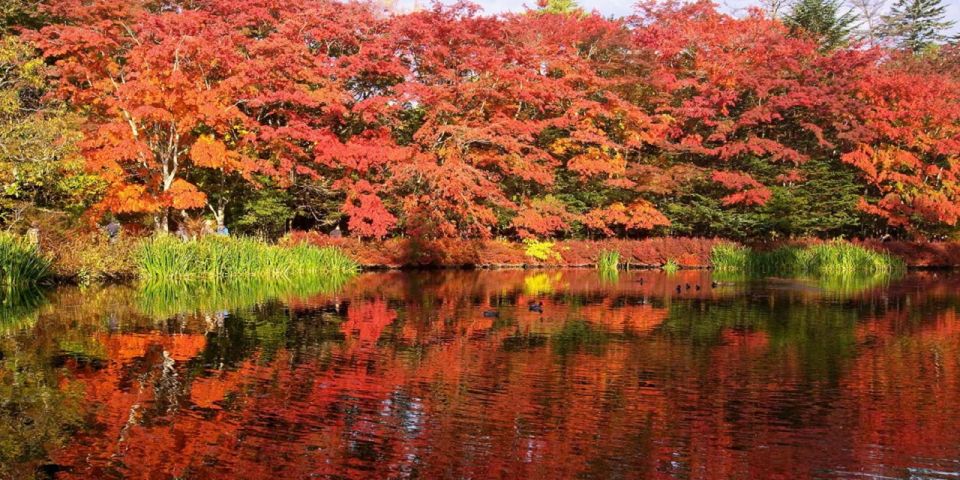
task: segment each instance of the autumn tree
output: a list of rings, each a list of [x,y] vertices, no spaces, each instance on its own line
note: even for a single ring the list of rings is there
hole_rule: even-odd
[[[0,223],[9,227],[35,207],[71,210],[75,212],[83,210],[98,193],[100,185],[99,179],[83,174],[81,160],[75,147],[80,138],[78,118],[66,113],[60,104],[43,99],[48,89],[47,67],[28,42],[14,35],[6,35],[0,41]],[[2,7],[3,17],[0,32],[27,27],[40,20],[32,15],[30,2],[10,2]]]
[[[860,201],[864,211],[884,219],[890,226],[920,237],[942,237],[948,235],[960,218],[960,173],[958,169],[960,124],[960,82],[946,75],[914,73],[894,66],[873,70],[858,86],[857,96],[868,100],[851,113],[855,126],[844,135],[846,140],[855,142],[842,160],[859,169],[871,192]]]
[[[749,237],[891,234],[942,237],[950,235],[960,214],[956,172],[958,115],[956,47],[921,56],[845,44],[852,21],[833,0],[802,0],[782,22],[755,9],[736,19],[707,2],[643,2],[629,19],[614,19],[585,13],[573,2],[544,2],[524,13],[485,17],[475,5],[460,3],[400,15],[357,2],[256,0],[153,1],[61,0],[25,17],[26,8],[3,10],[7,20],[56,22],[3,45],[3,180],[8,198],[52,204],[46,178],[64,179],[63,159],[78,159],[96,182],[67,188],[102,195],[90,217],[109,211],[134,219],[154,219],[157,229],[168,229],[175,214],[207,214],[242,231],[277,235],[290,226],[330,230],[337,224],[361,239],[406,234],[421,237],[535,237],[640,236],[658,232]],[[49,115],[63,101],[84,133],[82,141],[66,123],[47,124],[31,137],[21,132],[32,121],[68,118]],[[939,4],[925,0],[922,18],[943,23]],[[26,41],[36,42],[44,57],[34,57]],[[27,113],[42,104],[46,113],[40,117]]]
[[[791,37],[785,25],[754,12],[744,18],[736,19],[720,13],[707,3],[663,6],[651,3],[642,6],[634,22],[634,41],[636,48],[651,54],[653,71],[649,76],[651,94],[645,100],[670,118],[670,127],[662,147],[661,161],[664,165],[685,166],[679,181],[663,180],[674,187],[674,195],[687,201],[705,198],[715,205],[713,216],[761,207],[772,197],[765,182],[790,172],[814,156],[828,154],[831,145],[825,134],[830,122],[823,114],[834,97],[832,67],[826,68],[818,44],[810,39]]]
[[[44,28],[38,39],[49,59],[56,61],[61,97],[88,110],[91,133],[83,144],[87,167],[107,180],[111,186],[99,209],[122,213],[152,213],[158,229],[168,229],[170,212],[209,208],[221,224],[232,192],[245,182],[257,183],[256,175],[267,176],[286,188],[301,178],[319,178],[318,166],[329,163],[328,150],[339,148],[349,106],[356,102],[345,85],[350,76],[343,58],[358,51],[357,26],[372,18],[362,5],[343,6],[322,0],[296,5],[268,0],[242,2],[219,0],[171,6],[149,2],[66,1],[52,5],[51,11],[69,22]]]
[[[442,236],[490,236],[496,231],[515,228],[527,232],[544,231],[556,228],[529,225],[529,209],[549,205],[559,219],[611,204],[612,198],[574,209],[559,202],[569,181],[582,186],[609,183],[622,187],[626,184],[627,154],[649,145],[657,134],[656,121],[610,91],[618,83],[603,76],[588,56],[589,49],[580,49],[578,36],[620,34],[624,27],[596,16],[542,15],[511,15],[502,19],[478,16],[475,9],[463,6],[416,13],[395,20],[391,37],[400,42],[395,48],[411,73],[407,81],[392,88],[400,103],[417,112],[415,132],[410,136],[411,160],[392,168],[391,184],[394,194],[403,199],[404,227],[409,233]],[[519,215],[512,225],[504,221]]]

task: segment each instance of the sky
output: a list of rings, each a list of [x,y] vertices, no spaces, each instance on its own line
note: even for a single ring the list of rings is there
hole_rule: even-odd
[[[632,7],[637,0],[579,0],[578,3],[587,10],[596,10],[605,15],[623,16],[632,12]],[[508,11],[522,11],[525,5],[536,6],[536,0],[471,0],[483,7],[484,11],[488,13],[496,13]],[[735,15],[744,12],[748,7],[760,4],[758,0],[714,0],[720,5],[722,10]],[[953,28],[953,32],[960,32],[960,0],[944,0],[943,2],[947,7],[948,20],[956,22]],[[415,0],[402,0],[398,2],[408,7],[413,5]],[[419,5],[429,5],[431,0],[419,0]]]

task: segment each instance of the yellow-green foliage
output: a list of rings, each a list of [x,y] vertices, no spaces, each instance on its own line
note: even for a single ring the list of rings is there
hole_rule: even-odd
[[[77,212],[86,208],[103,191],[104,183],[102,179],[84,172],[77,145],[83,137],[78,128],[79,118],[66,113],[64,109],[48,102],[40,102],[47,77],[46,67],[42,58],[36,56],[32,47],[12,35],[0,38],[0,146],[0,211],[0,222],[11,220],[7,214],[15,209],[11,206],[17,202],[31,202],[38,205]]]
[[[536,274],[530,275],[524,278],[524,294],[534,296],[544,294],[548,294],[554,292],[556,285],[562,280],[562,274],[558,272],[551,274],[541,272]]]
[[[669,274],[675,273],[679,271],[680,267],[677,261],[673,259],[669,259],[662,267],[663,271]]]
[[[340,250],[332,247],[320,248],[308,245],[300,245],[292,247],[282,247],[251,238],[223,237],[211,236],[185,242],[171,236],[161,235],[144,241],[136,256],[139,274],[142,279],[151,280],[217,280],[250,278],[271,279],[282,279],[306,277],[321,274],[352,275],[358,271],[358,265]]]
[[[525,253],[528,256],[541,261],[548,261],[553,260],[557,261],[561,260],[560,254],[553,249],[555,245],[555,242],[532,240],[528,239],[523,242],[526,246]]]

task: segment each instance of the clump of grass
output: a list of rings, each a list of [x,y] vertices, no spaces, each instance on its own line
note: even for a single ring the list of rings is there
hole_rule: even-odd
[[[867,274],[885,274],[900,273],[906,270],[905,262],[901,259],[884,253],[854,245],[848,242],[837,241],[833,242],[815,245],[807,248],[802,251],[799,258],[807,268],[807,273],[826,275],[833,275],[854,273]]]
[[[668,259],[666,263],[662,266],[662,270],[669,274],[674,274],[679,271],[680,267],[677,261],[673,259]]]
[[[898,258],[843,241],[835,241],[804,247],[788,246],[769,251],[757,251],[744,247],[727,244],[717,245],[712,251],[711,262],[715,270],[723,272],[743,272],[756,275],[801,275],[818,276],[898,274],[906,269],[905,263]]]
[[[329,247],[320,248],[307,245],[300,245],[290,248],[273,245],[252,238],[210,237],[184,242],[172,236],[157,236],[145,241],[140,247],[136,256],[138,271],[143,280],[217,280],[255,278],[264,279],[278,279],[300,277],[322,274],[335,274],[352,275],[359,270],[358,264],[337,248]]]
[[[599,255],[597,264],[597,268],[602,272],[610,273],[614,273],[619,270],[620,260],[620,253],[617,251],[602,251]]]
[[[35,285],[49,276],[50,268],[50,260],[40,253],[37,247],[24,239],[9,233],[0,233],[0,285],[7,288],[21,288]]]
[[[713,247],[711,254],[711,263],[715,271],[726,272],[732,272],[743,271],[748,268],[749,258],[753,252],[749,249],[745,247],[731,243],[722,243]]]

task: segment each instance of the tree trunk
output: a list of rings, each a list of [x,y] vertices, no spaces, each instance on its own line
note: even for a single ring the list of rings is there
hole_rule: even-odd
[[[154,217],[155,229],[159,232],[165,233],[169,233],[170,229],[170,211],[169,207],[163,207],[160,212],[156,213]]]

